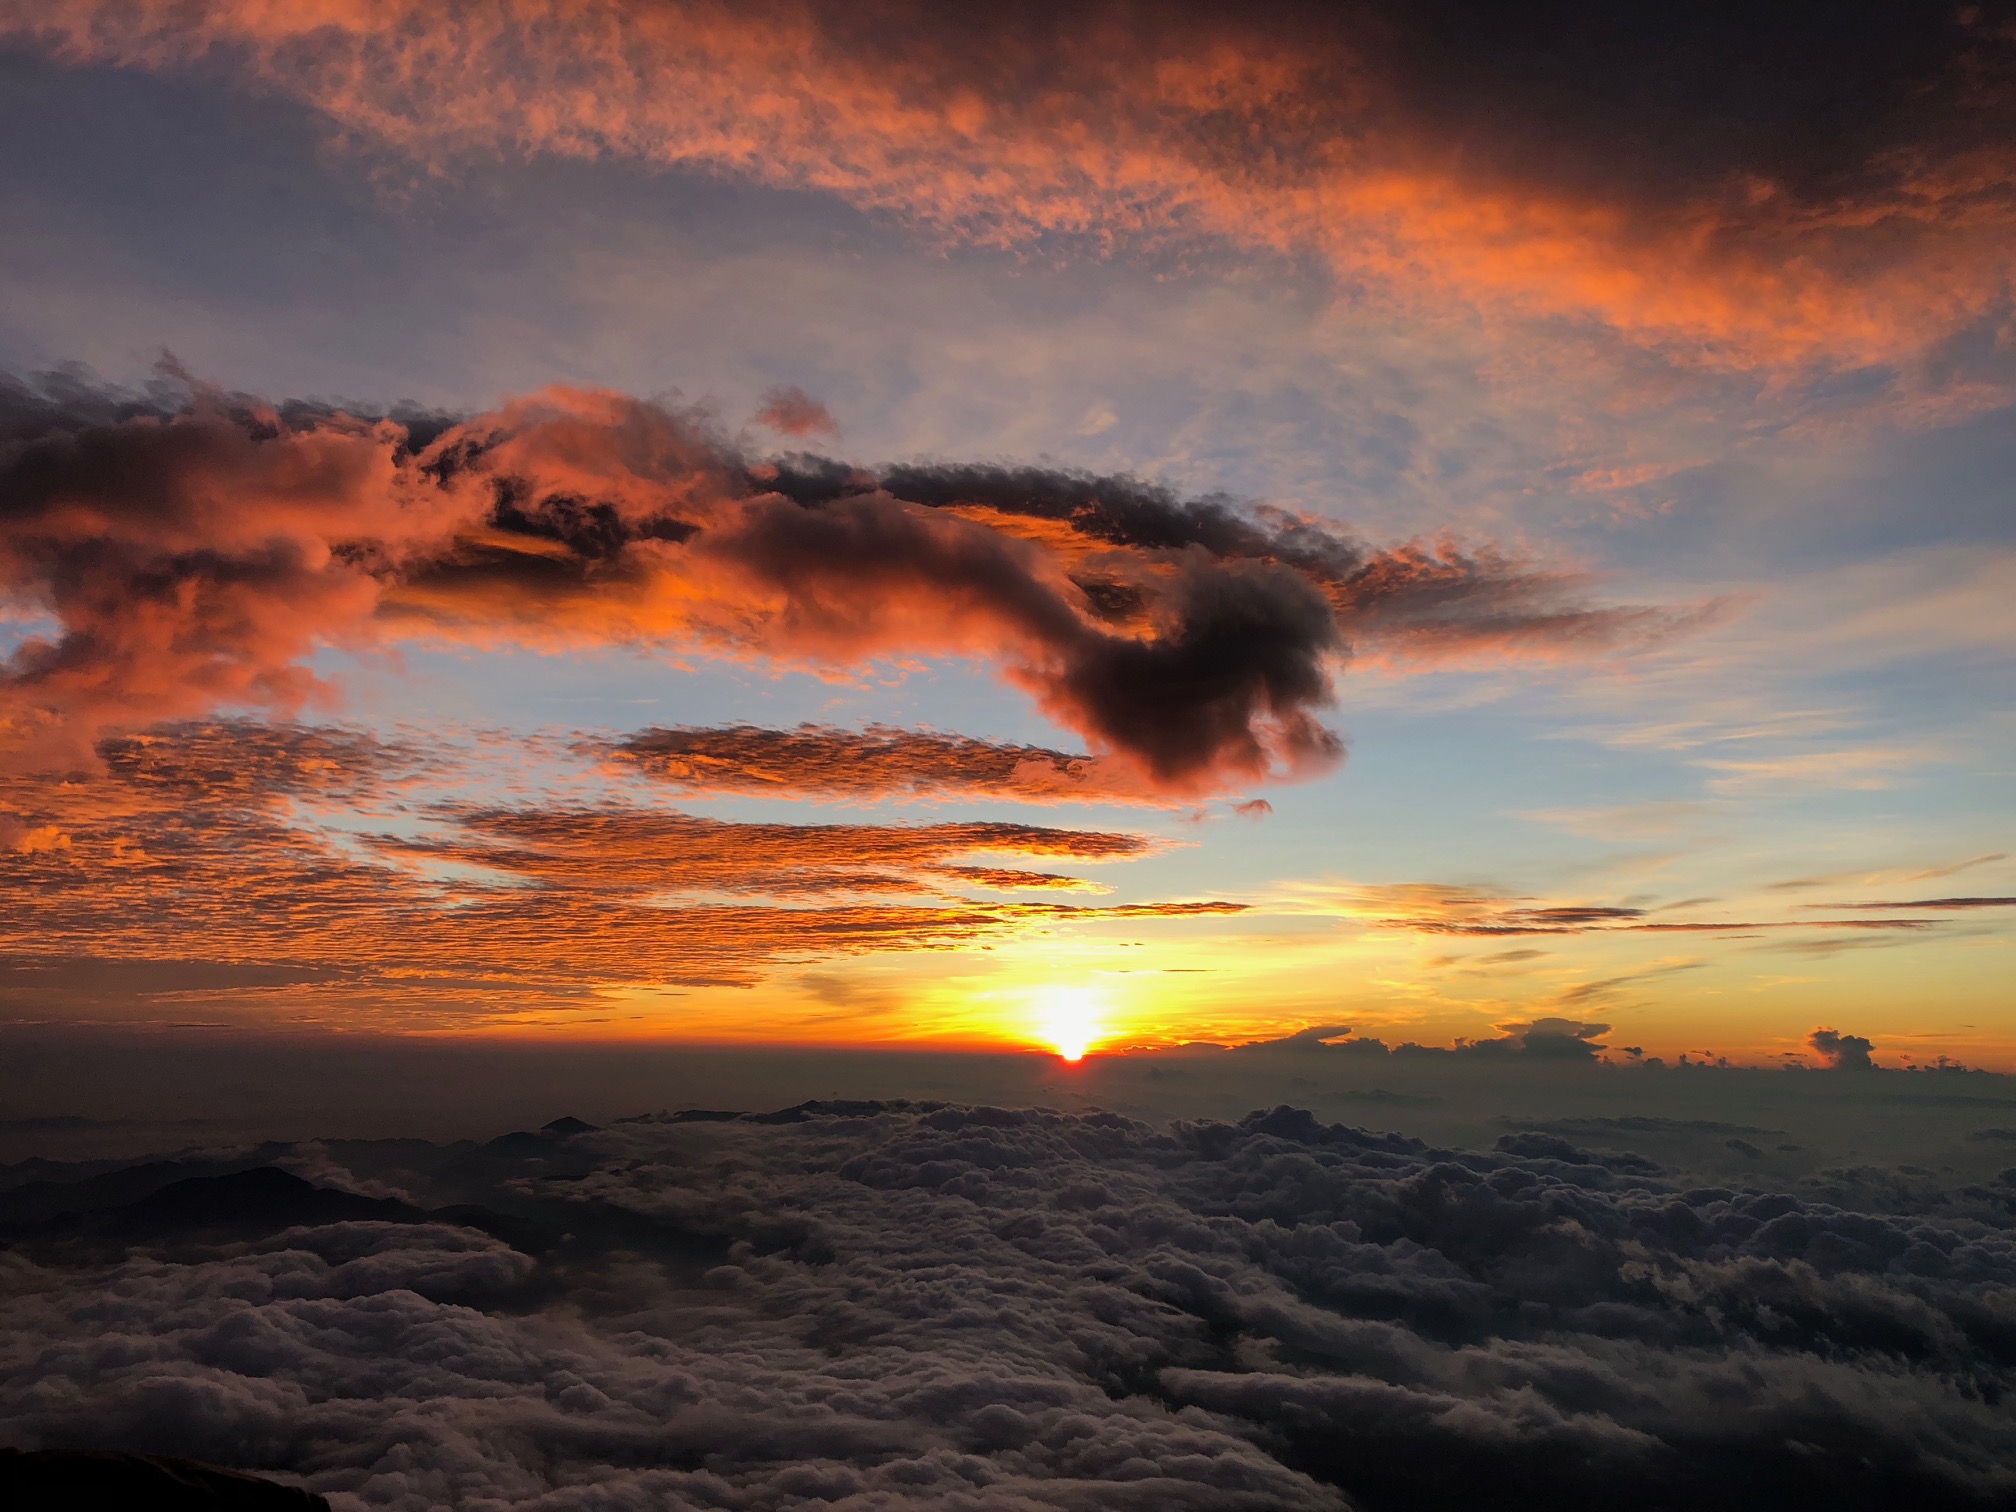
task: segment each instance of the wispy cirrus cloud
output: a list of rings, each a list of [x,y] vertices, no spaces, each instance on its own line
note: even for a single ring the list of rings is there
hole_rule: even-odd
[[[1929,899],[1828,904],[1806,904],[1801,907],[1820,909],[1866,910],[1927,910],[1945,912],[1957,912],[1978,909],[2016,907],[2016,896],[1977,896],[1973,897],[1949,897]]]
[[[620,990],[755,985],[781,966],[860,954],[972,947],[1076,922],[1239,913],[1243,904],[1196,898],[1093,905],[972,894],[1105,890],[1055,866],[1123,862],[1155,853],[1161,842],[1140,835],[1006,823],[802,825],[742,824],[618,802],[482,803],[448,797],[472,778],[441,754],[351,729],[238,721],[168,725],[100,744],[101,768],[62,780],[0,771],[0,810],[16,836],[53,835],[0,852],[0,937],[8,941],[1,991],[17,1013],[54,995],[80,1012],[134,1012],[157,1000],[306,1013],[325,1000],[342,1000],[357,1027],[436,1027],[502,1021]]]
[[[793,897],[862,893],[936,894],[961,881],[999,888],[1088,888],[1077,878],[1005,867],[961,864],[974,855],[1093,864],[1141,858],[1161,848],[1151,839],[1134,835],[995,822],[906,825],[768,824],[725,821],[663,810],[624,806],[509,808],[443,803],[426,811],[445,831],[432,837],[372,837],[371,849],[388,857],[448,862],[500,873],[575,894],[639,897],[715,894]]]
[[[1689,800],[1656,800],[1633,804],[1521,811],[1517,817],[1574,835],[1607,840],[1663,840],[1695,830],[1718,814],[1715,804]]]
[[[1362,884],[1333,882],[1281,884],[1262,907],[1283,912],[1335,917],[1382,930],[1433,936],[1511,937],[1516,936],[1659,933],[1743,934],[1792,929],[1914,931],[1931,927],[1926,919],[1784,919],[1670,918],[1645,904],[1549,900],[1511,895],[1486,887],[1431,883]],[[1702,904],[1689,901],[1679,911],[1694,913]]]
[[[1953,760],[1952,753],[1926,743],[1891,743],[1790,752],[1753,758],[1715,757],[1696,758],[1695,764],[1718,775],[1708,778],[1707,787],[1715,793],[1734,796],[1765,792],[1808,790],[1874,791],[1897,787],[1925,766]]]
[[[1563,988],[1556,996],[1556,1001],[1565,1007],[1583,1009],[1618,999],[1643,983],[1658,981],[1675,974],[1704,968],[1709,963],[1699,960],[1688,959],[1658,963],[1641,970],[1598,979],[1582,981]],[[1594,1026],[1601,1030],[1607,1026]]]
[[[1938,880],[2009,859],[2005,852],[1993,852],[1925,865],[1907,865],[1849,870],[1792,878],[1764,884],[1765,891],[1781,892],[1798,891],[1845,884],[1866,887],[1918,883]]]
[[[804,723],[790,730],[751,726],[655,728],[583,743],[582,749],[602,756],[618,769],[630,768],[675,792],[839,801],[1004,799],[1048,804],[1062,802],[1166,805],[1175,800],[1142,784],[1136,772],[1089,755],[1024,744],[990,741],[946,732],[873,726],[857,731]]]

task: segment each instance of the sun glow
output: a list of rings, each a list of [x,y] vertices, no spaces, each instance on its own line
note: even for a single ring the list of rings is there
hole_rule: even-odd
[[[1103,1033],[1103,1005],[1094,989],[1082,986],[1054,985],[1040,989],[1035,998],[1038,1020],[1038,1036],[1053,1047],[1062,1060],[1073,1063],[1080,1060]]]

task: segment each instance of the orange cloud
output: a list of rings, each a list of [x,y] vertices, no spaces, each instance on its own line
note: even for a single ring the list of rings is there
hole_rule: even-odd
[[[110,424],[78,423],[51,404],[40,429],[0,457],[0,578],[15,597],[55,616],[61,635],[25,644],[0,682],[0,714],[15,763],[76,764],[100,733],[237,702],[293,711],[320,691],[301,663],[318,643],[370,643],[393,622],[479,638],[516,634],[578,641],[662,640],[849,667],[887,655],[968,655],[997,660],[1053,714],[1171,785],[1321,762],[1334,744],[1308,711],[1329,697],[1324,663],[1337,639],[1321,597],[1299,577],[1265,564],[1192,565],[1172,584],[1152,634],[1106,630],[1066,575],[1036,546],[878,492],[808,507],[766,489],[688,419],[617,395],[554,391],[455,427],[418,452],[400,426],[317,412],[287,417],[251,402],[200,394],[187,411],[142,413]]]
[[[792,437],[804,437],[816,434],[839,436],[839,427],[826,407],[794,385],[780,385],[769,390],[763,397],[762,406],[754,418],[755,423]]]
[[[510,874],[579,893],[648,897],[703,894],[794,896],[884,892],[941,893],[950,881],[978,880],[988,887],[1015,886],[1023,876],[1039,887],[1073,880],[997,867],[976,869],[954,863],[975,853],[1091,863],[1136,858],[1158,848],[1140,836],[989,822],[901,826],[736,823],[659,810],[618,807],[506,809],[444,804],[430,812],[453,826],[453,834],[441,838],[377,837],[370,844],[382,855],[452,862]]]
[[[1033,472],[897,470],[878,482],[841,468],[815,479],[746,461],[692,417],[613,393],[552,389],[419,438],[398,423],[197,390],[184,407],[47,393],[0,385],[17,437],[0,455],[0,589],[57,621],[57,635],[26,642],[0,676],[0,760],[49,769],[85,764],[102,734],[237,704],[293,712],[325,692],[303,665],[319,645],[369,646],[400,634],[580,644],[654,643],[850,670],[887,657],[962,656],[990,662],[1111,766],[1103,785],[1193,795],[1334,767],[1343,745],[1317,718],[1354,640],[1414,655],[1417,644],[1491,653],[1603,649],[1671,620],[1654,611],[1586,609],[1568,600],[1572,580],[1454,544],[1377,553],[1310,521],[1240,512],[1222,501],[1183,503],[1132,482]],[[994,515],[1055,519],[1100,544],[1106,589],[1073,577],[1074,554],[946,507],[984,484]],[[1088,490],[1126,510],[1065,504]]]
[[[67,844],[0,849],[0,932],[9,987],[91,1008],[177,994],[261,1001],[280,991],[297,1013],[331,997],[356,1006],[360,1023],[427,1022],[500,1015],[618,988],[756,984],[779,962],[866,952],[944,949],[1002,941],[1031,929],[1082,920],[1234,913],[1240,905],[1200,899],[1087,908],[1058,902],[975,901],[961,891],[1082,888],[1082,878],[972,859],[1099,863],[1146,856],[1157,843],[1136,835],[1002,824],[753,826],[624,806],[512,807],[422,803],[414,785],[453,776],[438,759],[357,731],[233,721],[169,726],[102,744],[100,770],[64,779],[0,772],[0,808],[17,836],[59,826]],[[357,833],[397,818],[407,833]]]
[[[54,615],[65,632],[56,640],[29,639],[6,669],[0,729],[17,762],[84,758],[99,731],[201,713],[225,703],[252,703],[292,711],[322,691],[302,664],[320,638],[358,633],[373,613],[379,595],[367,564],[337,552],[334,537],[358,539],[391,556],[439,525],[400,482],[393,428],[338,417],[272,441],[260,436],[279,421],[270,411],[225,416],[210,396],[198,394],[187,414],[170,421],[149,414],[116,424],[69,426],[54,412],[31,438],[0,453],[0,584],[15,598]]]
[[[651,729],[589,747],[620,768],[632,768],[679,792],[847,800],[1004,798],[1024,802],[1165,803],[1169,800],[1142,785],[1132,770],[1091,756],[940,732],[873,726],[858,732],[804,723],[789,731],[751,726]]]
[[[307,102],[347,133],[436,163],[474,152],[610,156],[834,195],[959,240],[999,245],[1221,242],[1321,258],[1354,286],[1427,309],[1455,301],[1520,318],[1584,320],[1685,356],[1745,367],[1817,359],[1848,366],[1900,359],[2008,308],[2016,196],[2011,143],[2010,35],[1982,8],[1919,7],[1838,20],[1768,9],[1631,21],[1596,5],[1507,13],[1491,6],[999,6],[953,13],[905,3],[510,0],[447,7],[410,0],[58,0],[6,0],[0,24],[75,61],[156,68],[221,67]]]

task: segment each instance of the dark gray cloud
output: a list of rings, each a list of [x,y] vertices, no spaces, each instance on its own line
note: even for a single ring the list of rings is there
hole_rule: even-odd
[[[1460,1039],[1451,1047],[1426,1046],[1409,1041],[1394,1047],[1374,1036],[1351,1036],[1348,1026],[1314,1027],[1279,1040],[1253,1042],[1241,1048],[1247,1053],[1292,1049],[1365,1057],[1433,1057],[1496,1061],[1515,1056],[1550,1061],[1592,1063],[1609,1047],[1600,1042],[1612,1030],[1610,1025],[1556,1017],[1498,1024],[1499,1037],[1472,1040]]]
[[[1815,1028],[1808,1038],[1809,1045],[1831,1068],[1846,1070],[1873,1070],[1873,1042],[1864,1036],[1842,1033],[1830,1027]]]
[[[56,1219],[14,1227],[0,1325],[0,1416],[6,1440],[154,1447],[297,1476],[340,1506],[432,1509],[458,1498],[518,1507],[1207,1508],[1651,1507],[1995,1508],[2016,1495],[2016,1428],[1997,1399],[2016,1382],[2016,1216],[1999,1188],[1920,1191],[1906,1212],[1856,1203],[1868,1180],[1843,1171],[1827,1195],[1687,1184],[1650,1163],[1530,1131],[1479,1154],[1328,1124],[1295,1109],[1160,1130],[1113,1114],[860,1101],[813,1104],[768,1115],[667,1115],[444,1147],[413,1141],[276,1146],[213,1160],[213,1172],[284,1164],[382,1215],[300,1225],[241,1206],[208,1231],[184,1227],[123,1251],[79,1251]],[[127,1214],[173,1180],[190,1180],[187,1162],[122,1188]],[[261,1177],[224,1187],[300,1201],[305,1186]]]
[[[1466,546],[1445,538],[1382,549],[1356,539],[1331,522],[1217,494],[1193,499],[1141,478],[1041,467],[953,463],[900,465],[872,474],[821,457],[797,457],[777,464],[776,487],[807,503],[878,489],[907,502],[985,519],[1011,531],[1016,521],[1039,522],[1036,539],[1074,542],[1081,559],[1074,579],[1099,611],[1118,621],[1136,615],[1162,591],[1156,573],[1142,570],[1200,558],[1221,563],[1260,562],[1289,569],[1322,589],[1347,643],[1420,658],[1493,653],[1558,654],[1597,651],[1656,638],[1687,624],[1689,613],[1589,604],[1586,581],[1493,548]]]

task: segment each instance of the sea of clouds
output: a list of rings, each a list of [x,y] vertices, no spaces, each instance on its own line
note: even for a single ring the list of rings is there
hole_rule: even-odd
[[[2016,1496],[2016,1186],[1897,1189],[1860,1212],[1814,1195],[1692,1186],[1639,1156],[1585,1151],[1552,1134],[1511,1133],[1485,1154],[1321,1123],[1299,1110],[1158,1128],[1112,1114],[864,1102],[760,1116],[674,1115],[451,1146],[414,1141],[294,1145],[160,1168],[160,1181],[274,1163],[385,1216],[264,1227],[257,1204],[178,1228],[175,1199],[98,1218],[44,1215],[0,1252],[0,1443],[158,1451],[295,1477],[346,1509],[1023,1509],[1556,1507],[2008,1507]]]

